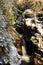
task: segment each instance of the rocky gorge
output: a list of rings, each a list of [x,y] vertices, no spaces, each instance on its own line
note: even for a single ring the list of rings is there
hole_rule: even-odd
[[[41,0],[30,0],[32,1],[28,0],[0,0],[0,64],[3,65],[25,65],[23,64],[28,65],[43,65],[43,0],[39,1]]]

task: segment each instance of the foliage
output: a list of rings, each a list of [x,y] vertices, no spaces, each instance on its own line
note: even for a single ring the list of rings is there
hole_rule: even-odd
[[[15,16],[13,12],[12,5],[13,7],[12,2],[9,1],[11,0],[7,1],[9,0],[0,0],[0,8],[2,9],[4,17],[7,23],[12,25],[13,23],[14,25],[15,20]]]

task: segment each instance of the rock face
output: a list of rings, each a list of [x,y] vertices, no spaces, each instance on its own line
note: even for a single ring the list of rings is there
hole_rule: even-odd
[[[7,26],[7,22],[6,22],[4,17],[2,13],[0,13],[0,65],[7,65],[5,64],[12,65],[19,65],[21,62],[21,57],[18,53],[16,48],[14,44],[13,44],[15,40],[13,41],[12,41],[10,33],[9,35],[8,32],[7,32],[5,27]],[[1,9],[0,11],[2,12]]]
[[[36,53],[37,53],[36,56],[38,57],[38,59],[40,59],[43,58],[42,54],[43,54],[43,32],[42,32],[43,31],[43,8],[40,7],[40,10],[38,12],[36,12],[36,15],[34,15],[33,19],[34,21],[32,21],[31,17],[30,18],[28,18],[28,20],[26,19],[26,22],[27,22],[26,24],[29,27],[30,26],[34,30],[35,27],[37,28],[37,32],[34,33],[34,31],[33,32],[31,31],[35,35],[31,37],[31,40],[32,40],[33,44],[34,44],[38,46],[38,50],[39,50],[39,52],[36,51]],[[40,61],[40,60],[38,60],[38,62],[36,63],[43,64],[43,60]],[[37,56],[37,54],[40,54]],[[30,22],[30,24],[28,22]],[[31,20],[29,21],[29,20]],[[32,26],[32,25],[34,25]],[[41,57],[40,56],[41,55]],[[29,11],[28,11],[29,12]],[[34,17],[35,17],[35,18]],[[33,39],[33,40],[32,39]],[[39,57],[40,57],[40,58]]]
[[[13,42],[10,37],[10,36],[6,31],[5,29],[1,28],[0,29],[0,64],[5,64],[9,63],[11,65],[20,65],[18,64],[22,61],[20,61],[20,57],[18,53],[17,54],[17,50],[13,43]]]
[[[23,41],[23,46],[22,49],[24,49],[22,50],[23,53],[22,60],[26,62],[29,62],[29,60],[31,61],[30,58],[33,58],[32,61],[33,62],[33,59],[35,61],[35,64],[42,64],[43,65],[43,32],[42,31],[43,31],[43,7],[40,6],[39,8],[40,8],[39,11],[36,11],[37,9],[34,11],[30,9],[25,10],[24,13],[22,14],[24,18],[24,20],[18,20],[16,22],[19,22],[17,23],[16,29],[19,34],[22,35],[22,37],[24,41]],[[21,23],[21,25],[20,25],[20,22],[23,22],[24,24],[22,25],[22,23]],[[27,58],[27,61],[26,58]],[[24,52],[23,51],[24,50]],[[36,55],[34,56],[34,55]],[[19,18],[19,17],[18,17]],[[23,18],[22,19],[23,19]],[[22,28],[23,27],[23,28]],[[21,32],[22,31],[22,32]],[[25,57],[25,58],[24,57]],[[28,59],[29,59],[29,60]],[[36,63],[37,62],[37,63]]]

